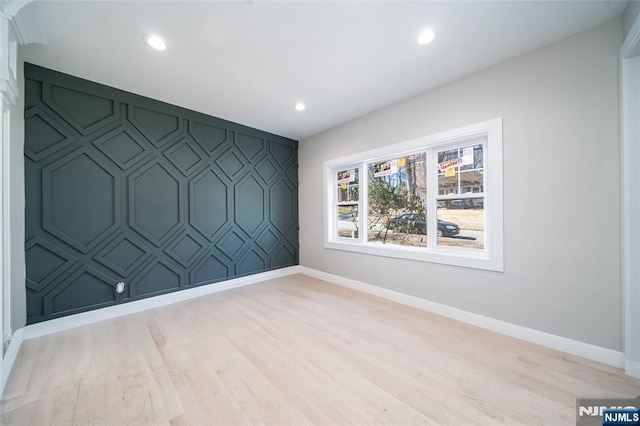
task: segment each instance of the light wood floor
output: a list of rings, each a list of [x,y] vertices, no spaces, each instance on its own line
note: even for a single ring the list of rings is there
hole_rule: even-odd
[[[24,342],[3,396],[0,412],[3,424],[112,425],[118,424],[187,425],[226,424],[481,424],[575,425],[576,397],[635,397],[640,395],[640,381],[624,376],[620,370],[517,340],[300,275],[293,275]]]

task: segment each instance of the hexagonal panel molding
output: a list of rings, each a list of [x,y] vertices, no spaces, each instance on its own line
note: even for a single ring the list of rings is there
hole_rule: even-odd
[[[286,241],[293,247],[297,249],[299,246],[299,228],[300,227],[296,226],[290,230],[288,235],[286,237]]]
[[[187,269],[198,257],[205,245],[199,241],[197,237],[193,235],[189,232],[185,230],[179,237],[175,238],[173,243],[164,251],[166,253]]]
[[[129,107],[129,121],[134,124],[139,131],[156,147],[161,147],[182,132],[182,123],[179,117],[152,110],[138,106]]]
[[[182,185],[179,180],[175,177],[160,163],[153,162],[129,178],[129,189],[130,193],[129,210],[130,226],[157,246],[162,245],[165,239],[181,225],[183,216],[181,199],[183,195]]]
[[[293,250],[286,245],[283,245],[276,253],[272,258],[272,267],[275,268],[291,266],[296,264],[296,259],[295,250]]]
[[[86,135],[111,122],[118,118],[119,113],[113,100],[60,86],[52,85],[51,86],[45,85],[43,100],[48,106],[54,110],[80,133]]]
[[[91,309],[107,306],[115,303],[116,297],[113,290],[113,285],[117,277],[110,277],[98,271],[90,266],[86,265],[67,278],[44,297],[43,302],[45,315],[68,314]]]
[[[216,244],[216,247],[219,249],[232,260],[233,260],[243,247],[245,243],[245,239],[240,236],[240,233],[235,231],[236,230],[231,229],[224,235],[220,239]]]
[[[267,253],[269,253],[277,242],[278,241],[278,237],[268,226],[256,240],[257,245],[261,248]]]
[[[42,95],[43,85],[42,81],[33,80],[29,78],[25,78],[24,83],[24,105],[25,111],[34,106],[38,105],[42,103]]]
[[[104,164],[99,164],[86,150],[79,150],[75,154],[62,158],[42,170],[43,188],[43,228],[52,234],[81,251],[85,253],[103,240],[105,236],[114,231],[120,224],[120,194],[121,188],[119,176]]]
[[[150,150],[144,143],[138,142],[143,137],[133,130],[124,126],[120,126],[94,141],[93,144],[121,169],[126,170],[149,154]]]
[[[25,64],[25,113],[26,135],[25,158],[26,203],[27,319],[31,323],[228,279],[293,264],[298,255],[298,232],[290,222],[297,220],[297,150],[295,142],[256,130],[34,66]],[[125,282],[125,293],[114,294],[114,286],[121,281]]]
[[[286,175],[290,180],[294,186],[295,187],[297,188],[299,183],[298,176],[298,164],[295,162],[288,167],[286,171]]]
[[[190,215],[189,221],[191,225],[205,237],[212,240],[228,221],[227,192],[227,186],[212,169],[207,169],[191,181],[189,185]]]
[[[270,151],[273,156],[278,163],[283,167],[294,157],[293,152],[293,147],[275,142],[270,140]]]
[[[202,160],[201,155],[189,145],[188,140],[186,137],[163,153],[179,171],[185,176],[187,176],[198,168]]]
[[[264,212],[264,189],[252,175],[248,175],[235,186],[235,221],[247,234],[251,236],[265,219]]]
[[[265,182],[265,183],[269,184],[270,180],[277,174],[278,170],[271,160],[266,155],[256,166],[255,168],[258,174]]]
[[[210,283],[223,280],[229,277],[229,268],[226,263],[216,256],[216,253],[212,253],[208,255],[194,267],[190,275],[191,283],[193,285],[209,284]]]
[[[218,148],[224,145],[228,138],[228,132],[226,129],[195,121],[189,121],[189,133],[208,155],[212,155]]]
[[[98,253],[94,259],[124,277],[129,276],[134,270],[148,259],[152,254],[151,250],[137,237],[131,232],[128,232],[119,236]]]
[[[228,177],[232,180],[243,170],[244,164],[238,156],[233,150],[230,150],[217,160],[216,159],[216,163]]]
[[[264,140],[258,137],[252,136],[246,134],[240,133],[236,133],[235,144],[241,152],[249,161],[253,161],[260,153],[264,147]]]
[[[163,293],[180,288],[184,285],[184,274],[163,260],[158,261],[153,262],[148,266],[135,278],[131,282],[131,287],[132,295],[137,296],[149,296]]]
[[[51,282],[75,263],[77,259],[71,254],[40,237],[36,236],[27,242],[25,246],[26,268],[26,287],[34,291],[39,292]]]
[[[285,180],[280,180],[270,188],[269,218],[272,224],[284,235],[290,227],[295,225],[295,217],[296,213],[294,208],[295,204],[295,191],[289,186]]]
[[[74,138],[71,131],[59,124],[44,111],[38,107],[34,107],[25,112],[25,144],[24,151],[27,156],[34,161],[38,161],[56,152],[74,142]]]
[[[266,268],[267,262],[259,252],[254,249],[250,249],[241,260],[237,263],[236,268],[237,275],[245,275],[258,272],[264,271]]]

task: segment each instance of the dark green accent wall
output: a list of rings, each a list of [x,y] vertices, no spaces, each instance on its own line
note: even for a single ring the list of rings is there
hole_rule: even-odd
[[[275,135],[29,64],[25,64],[25,95],[26,283],[28,324],[75,313],[288,266],[298,264],[298,197],[297,142]],[[124,293],[116,294],[113,287],[121,280],[126,284]]]

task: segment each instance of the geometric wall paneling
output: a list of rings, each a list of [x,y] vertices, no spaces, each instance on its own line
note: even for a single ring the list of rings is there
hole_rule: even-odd
[[[255,240],[258,246],[266,253],[270,253],[280,238],[268,227],[266,227],[259,236]]]
[[[203,162],[205,155],[200,153],[194,142],[186,138],[180,140],[180,141],[165,151],[164,154],[171,163],[185,176],[187,176],[196,170],[199,169]]]
[[[264,147],[264,143],[263,139],[241,133],[236,133],[235,140],[235,144],[240,150],[245,157],[250,161],[254,160],[257,156],[262,151]]]
[[[237,153],[233,148],[220,156],[215,162],[220,168],[229,178],[231,180],[233,180],[240,177],[240,172],[244,169],[245,165],[241,159],[241,154]]]
[[[25,162],[24,166],[26,191],[25,189],[25,241],[28,242],[33,238],[43,234],[42,215],[42,179],[41,181],[42,170],[38,163],[34,162],[25,153]]]
[[[42,103],[42,90],[43,83],[35,80],[27,79],[25,82],[25,92],[24,101],[25,111],[29,110],[31,107],[39,105]]]
[[[292,184],[297,188],[298,186],[298,168],[297,159],[295,162],[290,165],[289,166],[286,170],[285,174],[289,179]],[[296,155],[297,157],[297,152]]]
[[[129,121],[134,124],[141,133],[156,147],[160,147],[182,132],[182,121],[176,116],[152,110],[138,106],[133,106],[129,111]]]
[[[180,263],[184,267],[188,268],[199,258],[207,244],[207,243],[200,240],[196,233],[189,231],[185,231],[180,235],[172,239],[173,242],[165,251],[171,258]]]
[[[152,255],[151,250],[141,239],[131,232],[125,230],[125,233],[119,235],[94,256],[95,260],[110,269],[119,274],[121,278],[127,277],[148,259]]]
[[[294,220],[296,216],[294,208],[297,190],[291,187],[287,180],[281,179],[271,186],[270,191],[269,216],[271,222],[275,227],[279,231],[284,235],[291,226],[298,226]]]
[[[228,214],[230,192],[228,186],[231,183],[220,177],[223,174],[213,168],[208,168],[192,179],[189,184],[189,221],[190,225],[200,232],[203,236],[212,241],[223,230],[229,219]]]
[[[36,236],[28,241],[25,246],[25,253],[27,268],[26,287],[34,291],[39,292],[76,262],[76,258],[61,248],[47,241],[40,236]]]
[[[42,170],[43,229],[82,252],[86,253],[119,227],[121,218],[120,210],[121,194],[120,175],[111,169],[108,163],[97,161],[84,147],[56,161]]]
[[[131,227],[158,247],[182,224],[184,215],[182,211],[183,207],[182,199],[184,195],[183,184],[177,177],[173,175],[165,165],[156,162],[152,162],[129,177],[129,219]]]
[[[282,168],[294,157],[293,152],[293,147],[274,142],[272,141],[270,145],[270,150],[273,156],[280,165]]]
[[[184,289],[191,286],[212,284],[235,277],[298,264],[298,245],[297,142],[264,132],[25,63],[25,229],[27,320],[29,324],[93,309]],[[125,281],[125,293],[115,295],[114,284]]]
[[[236,259],[238,255],[242,252],[246,242],[250,240],[245,234],[238,230],[233,228],[228,231],[216,242],[215,246],[231,260]]]
[[[200,121],[189,120],[189,133],[208,155],[212,156],[215,150],[223,146],[227,146],[228,131],[223,128],[199,122]]]
[[[265,183],[269,184],[271,180],[278,172],[278,168],[274,165],[274,161],[270,159],[268,155],[265,155],[261,161],[254,167],[260,177],[264,180]]]
[[[220,255],[214,251],[211,251],[191,269],[190,276],[190,281],[191,285],[196,285],[215,282],[227,279],[230,275],[230,268],[231,262],[224,260],[224,256]]]
[[[296,250],[291,248],[287,245],[283,245],[272,257],[272,266],[276,267],[289,265],[297,262],[296,255]]]
[[[114,100],[72,89],[51,84],[45,84],[43,88],[43,103],[47,105],[69,124],[82,134],[87,135],[99,128],[108,124],[118,119],[119,112],[115,104]]]
[[[44,315],[49,316],[53,316],[57,314],[74,313],[88,306],[93,308],[107,306],[116,302],[117,296],[113,291],[114,279],[98,271],[90,266],[85,265],[69,277],[61,284],[45,295],[43,299],[44,305]]]
[[[148,296],[165,293],[168,291],[177,289],[185,285],[184,272],[174,266],[164,258],[150,263],[138,276],[131,280],[130,289],[132,297],[139,296]]]
[[[299,230],[299,226],[295,226],[289,233],[286,237],[286,240],[288,244],[289,244],[296,249],[298,248],[299,243],[299,236],[298,238]]]
[[[50,318],[44,316],[44,306],[42,294],[34,291],[27,287],[26,290],[26,298],[27,320],[29,324],[45,320]]]
[[[35,106],[25,112],[25,145],[24,150],[25,154],[34,161],[38,161],[67,146],[75,140],[71,131],[51,118],[42,108]]]
[[[103,136],[93,141],[93,143],[98,149],[121,169],[126,170],[151,153],[151,150],[143,143],[139,142],[142,138],[140,133],[132,126],[125,123],[107,133]]]
[[[267,263],[266,256],[260,254],[259,250],[251,249],[239,260],[236,266],[236,273],[238,276],[245,275],[262,271],[267,268]]]
[[[265,190],[252,174],[246,176],[235,185],[235,223],[249,235],[253,235],[257,228],[261,225],[265,218]]]

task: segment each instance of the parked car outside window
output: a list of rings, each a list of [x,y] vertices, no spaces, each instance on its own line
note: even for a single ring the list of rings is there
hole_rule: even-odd
[[[427,226],[426,221],[424,216],[416,213],[406,213],[389,218],[387,222],[387,228],[394,230],[406,231],[410,233],[426,233]],[[451,237],[456,236],[460,233],[460,229],[458,225],[454,223],[445,221],[438,219],[437,226],[437,235],[440,237]]]

